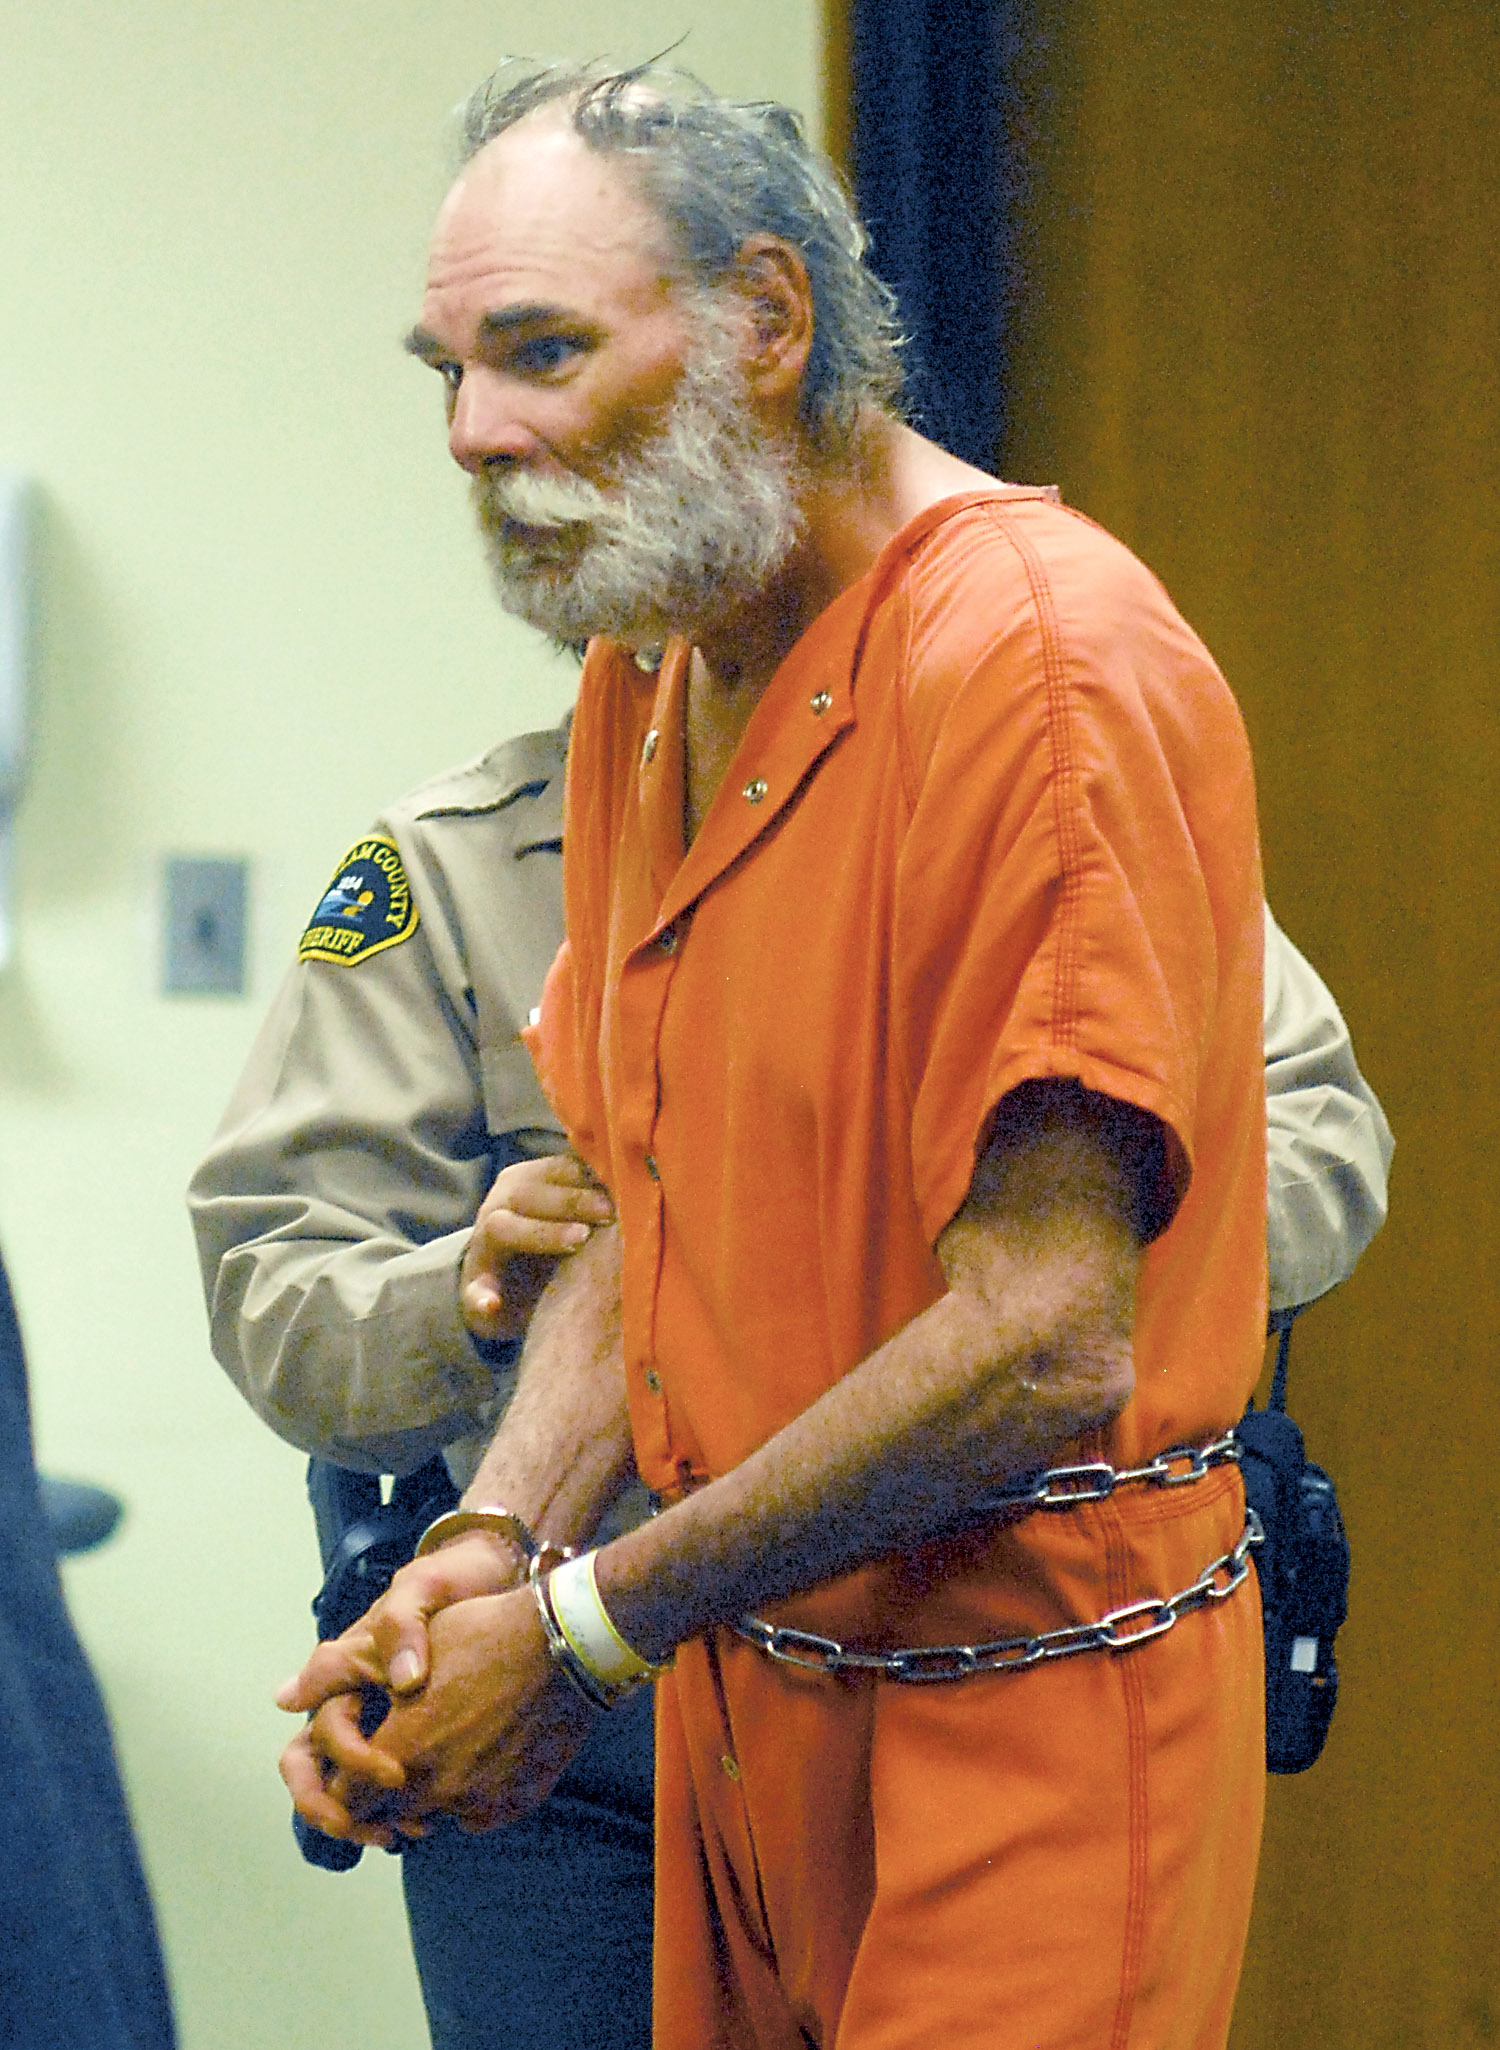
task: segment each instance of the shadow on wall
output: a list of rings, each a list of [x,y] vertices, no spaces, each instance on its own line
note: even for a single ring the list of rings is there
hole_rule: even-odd
[[[67,1063],[27,980],[27,924],[66,914],[69,908],[110,888],[126,860],[130,797],[110,771],[121,755],[129,668],[129,609],[105,590],[83,538],[54,501],[39,489],[32,498],[33,658],[27,754],[18,809],[26,829],[18,840],[16,952],[0,978],[0,1034],[7,1089],[27,1096],[60,1099],[76,1091],[80,1079]]]
[[[127,705],[121,680],[130,673],[130,606],[113,598],[99,580],[94,562],[76,528],[44,492],[35,498],[34,562],[34,677],[29,776],[21,802],[28,817],[26,895],[32,905],[46,908],[101,889],[118,869],[120,845],[129,808],[109,769],[119,755]]]
[[[24,958],[17,957],[0,977],[0,1044],[4,1050],[4,1076],[7,1092],[35,1098],[63,1100],[76,1090],[79,1078],[58,1054],[55,1039],[24,980]]]

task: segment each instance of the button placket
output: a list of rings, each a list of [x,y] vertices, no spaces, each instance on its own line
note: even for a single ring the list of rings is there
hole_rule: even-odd
[[[652,1456],[669,1457],[677,1450],[673,1417],[656,1351],[664,1281],[665,1188],[663,1171],[652,1149],[662,1093],[662,1021],[679,973],[687,972],[693,951],[685,949],[701,900],[716,889],[797,794],[854,716],[843,689],[797,688],[786,694],[763,736],[751,736],[752,760],[741,757],[738,811],[729,784],[700,834],[684,848],[681,829],[680,750],[684,685],[680,662],[666,668],[648,722],[635,727],[643,843],[649,855],[649,866],[633,882],[633,936],[617,990],[619,1038],[615,1057],[639,1086],[625,1146],[644,1171],[640,1180],[626,1171],[636,1230],[634,1267],[648,1304],[632,1371],[643,1439]]]

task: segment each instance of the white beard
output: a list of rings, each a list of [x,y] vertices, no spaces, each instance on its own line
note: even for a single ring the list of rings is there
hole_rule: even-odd
[[[710,326],[687,360],[663,430],[643,447],[616,459],[603,488],[582,478],[550,479],[496,465],[474,478],[474,503],[502,606],[556,641],[575,643],[602,634],[633,648],[660,647],[675,633],[697,640],[712,632],[763,591],[801,533],[796,453],[765,434],[750,410],[732,336]]]

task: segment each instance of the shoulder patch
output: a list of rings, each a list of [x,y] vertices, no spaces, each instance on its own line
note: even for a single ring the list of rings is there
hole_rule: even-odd
[[[337,869],[298,944],[298,960],[320,960],[351,964],[407,939],[417,928],[418,914],[397,846],[386,835],[372,835],[355,843]]]

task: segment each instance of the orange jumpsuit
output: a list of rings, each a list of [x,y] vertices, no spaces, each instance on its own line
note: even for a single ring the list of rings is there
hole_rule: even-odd
[[[625,1365],[640,1469],[658,1490],[728,1470],[943,1292],[933,1242],[962,1202],[992,1107],[1023,1078],[1064,1075],[1150,1111],[1166,1128],[1176,1216],[1143,1259],[1136,1328],[1137,1395],[1094,1450],[1121,1465],[1174,1443],[1206,1441],[1238,1417],[1259,1369],[1265,1309],[1262,903],[1251,768],[1240,718],[1212,662],[1148,572],[1107,535],[1040,492],[995,488],[931,507],[811,625],[770,683],[694,845],[683,842],[684,648],[672,649],[655,679],[603,644],[588,659],[570,751],[565,877],[569,939],[550,976],[536,1044],[544,1080],[575,1142],[614,1192],[623,1226]],[[1205,2050],[1224,2042],[1249,1912],[1263,1796],[1261,1629],[1253,1582],[1143,1648],[926,1687],[794,1672],[724,1630],[683,1648],[658,1697],[657,2048]],[[885,1561],[778,1607],[775,1618],[863,1645],[984,1641],[1094,1619],[1116,1604],[1184,1588],[1241,1533],[1239,1475],[1227,1467],[1188,1488],[1138,1489]]]

